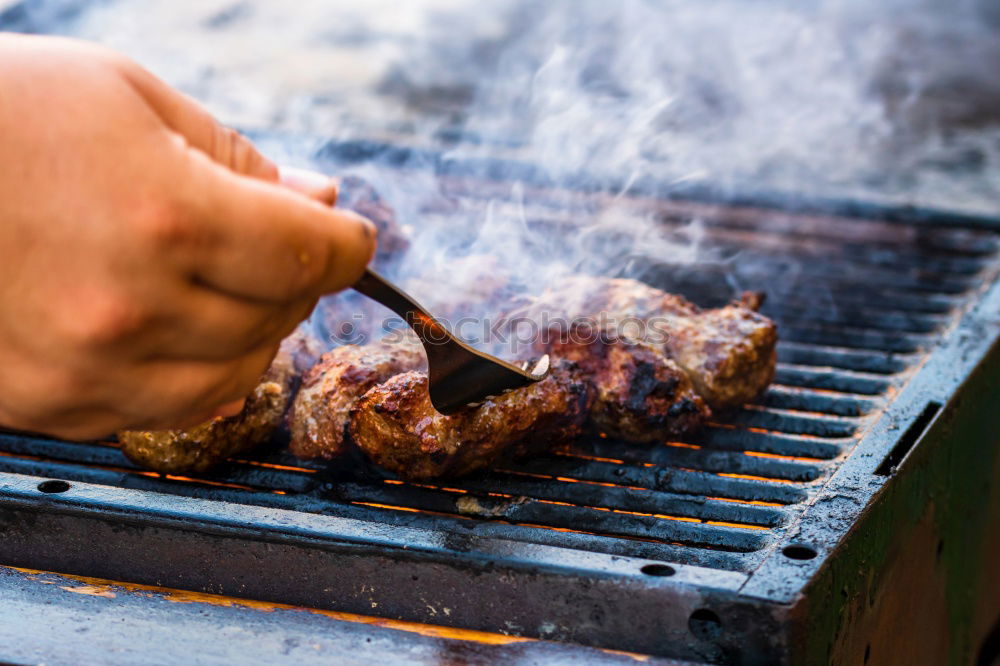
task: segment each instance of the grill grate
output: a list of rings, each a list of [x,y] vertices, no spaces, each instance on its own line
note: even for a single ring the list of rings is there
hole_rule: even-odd
[[[137,469],[109,442],[75,444],[14,434],[0,436],[0,471],[353,518],[389,525],[421,527],[456,536],[473,535],[743,572],[755,569],[922,361],[936,342],[997,272],[997,234],[989,230],[825,216],[784,211],[635,197],[627,203],[634,214],[652,215],[680,234],[692,219],[697,219],[706,242],[725,258],[693,270],[649,262],[643,279],[709,306],[728,300],[732,290],[726,279],[735,272],[740,287],[772,292],[763,310],[779,325],[779,361],[775,382],[760,402],[719,418],[696,436],[652,446],[639,446],[593,436],[538,458],[507,465],[486,475],[443,483],[409,483],[381,477],[371,469],[305,464],[278,450],[231,462],[200,478],[165,476]],[[510,187],[500,183],[457,179],[447,181],[446,198],[513,206],[497,199]],[[529,192],[531,224],[570,224],[552,191]],[[448,215],[448,209],[431,201],[420,214]],[[593,207],[601,206],[602,195],[594,194]]]

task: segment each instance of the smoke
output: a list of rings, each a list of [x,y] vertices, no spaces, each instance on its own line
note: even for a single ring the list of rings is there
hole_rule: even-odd
[[[446,156],[457,161],[502,157],[539,165],[564,188],[532,195],[531,182],[512,170],[491,197],[461,200],[444,221],[413,215],[425,239],[406,258],[398,274],[405,282],[430,271],[448,288],[422,292],[434,307],[445,307],[479,276],[455,271],[455,257],[489,256],[515,277],[525,278],[524,289],[552,284],[574,272],[640,277],[652,261],[670,267],[673,277],[713,267],[733,292],[762,281],[761,276],[782,275],[768,287],[778,298],[797,289],[800,265],[726,253],[706,238],[698,216],[672,227],[628,197],[634,183],[706,184],[721,192],[763,190],[988,211],[995,211],[1000,171],[1000,115],[995,111],[1000,91],[985,63],[1000,59],[996,25],[988,23],[984,4],[917,2],[710,2],[636,0],[614,3],[591,1],[505,4],[502,37],[492,42],[456,40],[469,11],[443,23],[413,58],[396,63],[382,91],[402,100],[427,99],[436,91],[473,89],[467,102],[427,118],[421,132],[426,137],[443,128],[471,140],[457,142]],[[404,202],[419,198],[433,182],[408,190],[399,182],[382,185]],[[604,177],[600,196],[575,188],[581,174]],[[812,298],[828,310],[837,306],[821,288]]]
[[[931,2],[924,0],[809,2],[662,1],[559,2],[517,3],[507,8],[507,40],[478,59],[479,44],[462,53],[430,47],[424,58],[398,63],[397,80],[410,82],[406,97],[420,97],[416,91],[455,86],[455,80],[478,81],[475,97],[456,124],[469,135],[483,137],[492,153],[507,149],[555,172],[614,172],[624,181],[642,176],[725,187],[764,187],[780,191],[856,194],[918,203],[995,209],[1000,86],[989,65],[1000,61],[1000,27],[986,2]]]
[[[794,291],[800,267],[793,262],[776,266],[726,249],[707,236],[700,215],[669,221],[635,195],[643,183],[656,182],[663,188],[709,185],[719,193],[760,190],[907,204],[994,214],[1000,194],[1000,38],[1000,11],[992,0],[760,0],[756,3],[731,0],[496,0],[486,3],[441,0],[352,2],[233,0],[119,2],[97,3],[64,30],[117,47],[208,104],[224,121],[249,129],[276,129],[321,140],[372,137],[444,150],[443,159],[458,162],[500,158],[537,165],[552,179],[544,192],[515,169],[460,197],[451,181],[425,164],[404,172],[373,163],[350,169],[375,185],[411,232],[411,250],[385,268],[431,307],[450,308],[465,301],[483,315],[501,308],[483,301],[482,284],[503,285],[513,292],[535,292],[571,273],[640,276],[653,264],[668,265],[677,280],[698,271],[715,273],[730,293],[770,273],[782,271],[772,288],[780,293]],[[308,167],[318,140],[264,144],[277,158]],[[834,307],[829,294],[814,294],[823,307]],[[581,173],[598,183],[580,189]]]
[[[992,0],[762,0],[752,3],[723,0],[528,1],[374,0],[363,3],[302,0],[293,6],[262,0],[149,1],[97,3],[64,30],[123,50],[200,99],[228,123],[247,128],[274,128],[329,138],[404,135],[424,144],[442,130],[478,138],[480,153],[518,155],[557,171],[599,170],[617,173],[622,181],[639,174],[680,181],[842,194],[993,212],[998,188],[998,109],[1000,82],[993,69],[1000,58],[1000,11]]]

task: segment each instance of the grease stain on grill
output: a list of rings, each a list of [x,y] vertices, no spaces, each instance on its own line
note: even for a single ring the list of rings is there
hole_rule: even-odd
[[[515,497],[505,501],[487,503],[472,495],[465,494],[455,500],[455,506],[460,514],[482,517],[497,517],[506,516],[512,507],[528,501],[525,497]]]

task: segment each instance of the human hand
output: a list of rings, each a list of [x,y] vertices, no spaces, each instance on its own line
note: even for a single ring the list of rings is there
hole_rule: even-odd
[[[218,124],[204,109],[125,57],[87,42],[0,34],[0,236],[0,425],[84,440],[120,430],[182,427],[233,412],[231,404],[249,393],[271,361],[279,343],[310,312],[319,296],[352,285],[373,256],[376,232],[372,224],[356,214],[329,208],[337,192],[331,184],[292,183],[299,192],[280,184],[278,170],[244,138]]]

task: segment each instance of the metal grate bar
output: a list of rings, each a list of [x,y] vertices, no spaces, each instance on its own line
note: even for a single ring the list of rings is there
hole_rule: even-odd
[[[806,342],[841,347],[874,350],[885,350],[902,353],[911,353],[926,348],[933,343],[935,337],[908,333],[890,333],[851,326],[827,326],[807,323],[789,324],[780,323],[784,339],[796,342]]]
[[[916,357],[894,354],[883,351],[848,349],[805,343],[786,341],[780,341],[777,347],[778,359],[784,366],[812,366],[824,368],[834,368],[865,373],[888,375],[902,372],[916,361]]]
[[[949,321],[943,315],[932,315],[920,313],[875,310],[838,305],[825,308],[814,303],[802,306],[785,301],[779,304],[767,303],[760,311],[768,316],[786,323],[815,322],[819,323],[850,326],[861,321],[865,322],[866,327],[879,330],[918,333],[928,333],[937,331]]]
[[[492,510],[483,509],[479,495],[515,501],[528,497],[544,500],[567,502],[581,506],[601,507],[647,514],[661,514],[701,520],[774,527],[784,523],[787,516],[785,512],[773,506],[734,503],[730,501],[695,499],[688,496],[636,487],[625,487],[602,483],[595,484],[564,477],[552,481],[512,475],[497,474],[461,482],[456,490],[465,493],[476,493],[476,502],[466,501],[459,508],[462,513],[490,516]]]
[[[822,460],[835,458],[842,453],[848,445],[854,443],[854,439],[833,439],[804,436],[788,433],[761,432],[734,428],[715,428],[706,429],[698,434],[685,438],[686,442],[720,450],[749,451],[794,457],[818,459]]]
[[[878,395],[884,393],[891,385],[891,381],[883,376],[854,371],[849,371],[810,367],[779,363],[775,375],[775,381],[782,384],[798,387],[828,390],[842,393],[868,395]]]
[[[790,411],[764,408],[755,406],[738,410],[726,416],[727,424],[752,428],[773,430],[781,432],[811,435],[830,438],[849,437],[856,432],[858,424],[855,420],[844,417],[807,415]]]
[[[880,402],[874,399],[845,395],[835,395],[817,392],[797,387],[779,385],[771,386],[760,401],[762,405],[779,409],[811,411],[842,416],[862,416],[874,410],[879,406]]]
[[[623,446],[614,440],[592,439],[580,443],[579,448],[591,456],[608,457],[614,455],[630,463],[648,464],[661,468],[676,468],[717,473],[731,473],[771,479],[804,482],[812,481],[820,477],[823,471],[820,465],[754,456],[732,451],[718,451],[710,449],[667,446],[640,447],[636,446]],[[528,471],[536,470],[541,464],[549,464],[545,459],[536,459],[522,464],[516,468]],[[599,464],[584,460],[576,465],[580,467],[591,464]],[[570,472],[565,476],[574,476]]]

